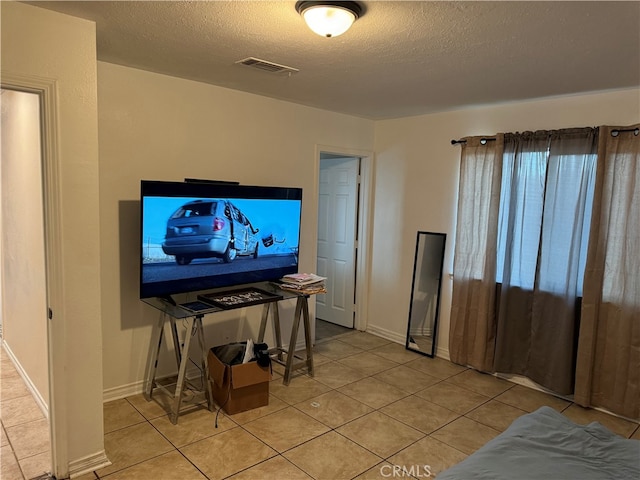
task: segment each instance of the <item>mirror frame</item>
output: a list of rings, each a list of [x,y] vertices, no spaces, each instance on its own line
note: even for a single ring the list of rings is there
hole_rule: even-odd
[[[446,245],[446,233],[442,233],[425,231],[418,231],[416,238],[416,247],[414,257],[414,263],[411,293],[409,308],[409,314],[407,324],[407,333],[405,343],[405,349],[433,358],[435,355],[437,334],[438,330],[438,325],[442,287],[444,260]],[[427,235],[432,235],[442,237],[442,249],[440,258],[439,277],[433,325],[431,350],[430,352],[424,351],[410,347],[411,320],[414,301],[414,297],[417,280],[417,274],[420,243],[421,236]]]

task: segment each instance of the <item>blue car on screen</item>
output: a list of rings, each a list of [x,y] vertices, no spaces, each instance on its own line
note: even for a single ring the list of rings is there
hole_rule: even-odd
[[[232,262],[238,255],[258,257],[259,239],[257,235],[259,230],[253,227],[248,218],[235,206],[229,200],[219,199],[194,200],[183,205],[174,212],[167,222],[166,233],[162,248],[165,254],[175,256],[176,263],[180,265],[188,265],[194,259],[216,257],[220,258],[226,263]]]

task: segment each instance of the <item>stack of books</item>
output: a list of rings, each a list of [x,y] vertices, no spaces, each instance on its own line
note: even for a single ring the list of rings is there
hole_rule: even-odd
[[[325,282],[326,278],[312,273],[297,273],[286,275],[280,279],[280,288],[305,294],[321,294],[326,293]]]

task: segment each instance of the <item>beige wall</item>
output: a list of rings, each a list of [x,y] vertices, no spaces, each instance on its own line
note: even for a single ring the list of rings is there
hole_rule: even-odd
[[[459,147],[450,146],[450,139],[476,134],[602,124],[629,124],[639,121],[639,89],[574,96],[490,106],[374,123],[218,87],[99,62],[100,152],[103,299],[104,377],[105,398],[116,398],[142,388],[152,327],[159,315],[138,300],[138,201],[140,179],[179,180],[188,177],[236,180],[245,183],[302,186],[305,190],[301,270],[313,270],[316,226],[316,168],[313,148],[317,144],[371,150],[375,128],[376,181],[372,256],[370,278],[368,330],[403,344],[406,331],[416,230],[448,233],[438,346],[440,354],[448,357],[448,332],[450,308],[452,259],[457,195]],[[208,320],[207,343],[214,345],[255,335],[257,320],[255,314],[243,312]],[[165,373],[174,368],[168,351],[163,353],[161,368]]]
[[[317,179],[316,144],[371,151],[373,144],[373,122],[209,85],[106,63],[98,62],[100,165],[100,217],[102,237],[102,264],[104,364],[105,398],[116,398],[141,389],[148,360],[151,334],[160,314],[138,300],[139,250],[139,192],[141,179],[181,181],[186,177],[238,181],[244,184],[295,186],[303,188],[303,210],[300,269],[304,271],[315,271],[315,238],[317,226]],[[207,317],[205,323],[207,344],[211,346],[244,339],[257,333],[260,308]],[[162,374],[176,369],[171,355],[164,351],[159,367]],[[293,314],[293,304],[282,314],[284,332]]]
[[[369,312],[369,329],[390,338],[404,339],[408,313],[416,230],[422,230],[447,233],[447,241],[440,323],[438,330],[438,354],[448,358],[448,337],[452,282],[448,275],[452,271],[458,184],[460,147],[449,144],[451,140],[466,136],[530,130],[603,125],[628,125],[640,122],[640,89],[625,90],[572,96],[473,108],[443,113],[377,122],[375,140],[376,163],[375,214]]]
[[[47,242],[54,250],[47,260],[53,268],[47,273],[60,280],[49,286],[50,304],[54,312],[50,336],[52,366],[54,378],[50,409],[55,425],[57,470],[52,473],[59,477],[101,464],[104,458],[102,395],[102,366],[99,208],[95,23],[16,2],[1,2],[2,80],[12,79],[23,84],[33,83],[52,85],[52,100],[56,104],[57,135],[47,144],[54,149],[47,154],[49,165],[58,172],[48,171],[47,178],[57,177],[58,184],[46,190],[45,207],[52,210],[46,234],[57,233],[47,238]]]
[[[4,90],[1,97],[1,154],[2,162],[0,166],[2,183],[1,211],[2,235],[2,271],[3,343],[15,360],[33,390],[40,405],[47,411],[49,402],[47,324],[43,209],[40,140],[40,119],[39,96],[32,93]]]
[[[159,315],[138,300],[138,203],[140,179],[181,180],[185,177],[237,180],[243,183],[299,186],[304,188],[301,270],[314,270],[317,198],[316,144],[376,152],[375,214],[369,299],[369,330],[401,342],[405,338],[415,237],[417,229],[448,233],[445,272],[451,272],[455,224],[459,147],[450,146],[450,139],[468,135],[601,124],[630,124],[640,121],[638,89],[490,106],[388,121],[372,122],[204,84],[99,62],[96,75],[94,24],[22,4],[2,2],[2,71],[57,79],[59,92],[61,205],[65,243],[60,255],[65,277],[64,318],[54,324],[68,337],[64,363],[69,372],[65,387],[69,459],[76,459],[102,449],[102,396],[115,397],[141,389],[149,351],[151,330]],[[240,319],[230,314],[206,332],[210,344],[239,339],[256,330],[255,318]],[[445,274],[439,340],[441,354],[447,356],[451,285]],[[99,121],[100,160],[98,168],[96,117]],[[83,235],[77,235],[77,218],[83,218]],[[163,363],[170,364],[171,356],[163,351]],[[98,113],[96,103],[96,80],[98,86]]]

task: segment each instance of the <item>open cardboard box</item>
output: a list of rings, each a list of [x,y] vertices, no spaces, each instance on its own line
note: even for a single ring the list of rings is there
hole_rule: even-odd
[[[260,367],[255,361],[243,364],[229,366],[221,362],[210,348],[208,355],[209,378],[212,384],[212,391],[215,402],[229,415],[268,405],[269,395],[269,382],[271,378],[270,367]]]

